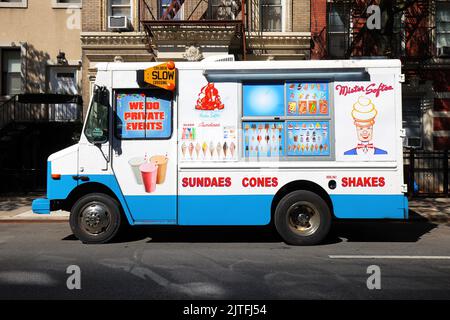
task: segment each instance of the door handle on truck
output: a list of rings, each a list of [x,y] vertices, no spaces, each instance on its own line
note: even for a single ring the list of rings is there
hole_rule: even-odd
[[[72,176],[73,179],[79,181],[77,180],[85,181],[89,181],[89,177],[87,176],[79,175],[76,175]]]

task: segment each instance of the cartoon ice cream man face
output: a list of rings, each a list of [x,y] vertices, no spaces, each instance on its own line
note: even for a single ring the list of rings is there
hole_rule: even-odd
[[[359,142],[356,147],[345,152],[344,151],[344,155],[375,155],[386,154],[388,153],[384,150],[374,147],[373,143],[371,143],[374,135],[373,128],[375,123],[375,119],[378,113],[374,105],[371,100],[367,97],[362,96],[357,99],[359,100],[353,105],[352,113],[352,117],[356,128],[357,136]]]

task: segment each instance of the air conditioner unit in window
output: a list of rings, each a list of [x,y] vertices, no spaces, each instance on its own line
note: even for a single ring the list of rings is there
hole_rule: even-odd
[[[108,16],[108,28],[114,31],[127,31],[131,29],[131,23],[129,17],[125,16]]]
[[[437,48],[438,57],[450,57],[450,47],[448,46],[445,46]]]

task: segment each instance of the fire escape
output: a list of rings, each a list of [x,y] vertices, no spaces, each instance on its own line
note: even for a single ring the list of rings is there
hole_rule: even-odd
[[[158,60],[173,59],[177,60],[185,59],[194,61],[203,58],[206,52],[218,54],[233,53],[239,55],[241,59],[245,59],[245,33],[244,29],[245,13],[245,1],[239,0],[140,0],[140,20],[142,29],[146,32],[149,40],[149,51],[156,56]]]
[[[400,58],[406,62],[427,60],[433,55],[431,34],[433,29],[429,25],[429,20],[432,9],[433,0],[358,0],[354,1],[346,0],[336,0],[329,4],[331,9],[333,5],[339,5],[344,8],[348,15],[348,20],[345,27],[346,51],[345,57],[366,56],[385,56],[391,58]],[[381,12],[381,16],[382,30],[370,30],[366,23],[370,14],[366,12],[371,5],[378,5]]]

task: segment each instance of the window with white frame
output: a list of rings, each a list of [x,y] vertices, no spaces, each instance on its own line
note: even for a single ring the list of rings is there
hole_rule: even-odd
[[[437,1],[436,4],[436,44],[438,51],[438,55],[444,54],[444,48],[450,48],[450,1]],[[448,50],[450,49],[446,49],[445,55],[449,55]]]
[[[52,0],[52,4],[53,8],[69,8],[74,7],[81,8],[82,4],[82,0]]]
[[[282,32],[282,4],[283,0],[260,0],[261,23],[261,27],[262,31],[269,32]]]
[[[128,17],[131,22],[132,10],[131,0],[109,0],[110,8],[109,6],[110,16],[124,16]]]
[[[0,7],[19,8],[26,8],[27,6],[27,0],[0,0]]]
[[[0,51],[1,55],[1,65],[2,75],[1,82],[2,86],[1,91],[1,95],[12,95],[21,93],[21,53],[20,49],[17,49],[3,49]]]

